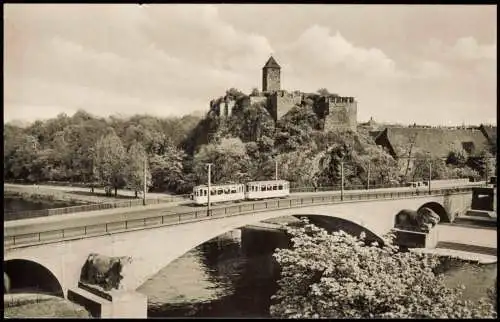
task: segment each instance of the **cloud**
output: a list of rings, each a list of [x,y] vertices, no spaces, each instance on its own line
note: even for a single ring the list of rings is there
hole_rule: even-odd
[[[423,12],[412,10],[350,6],[233,6],[188,4],[137,5],[133,4],[36,5],[5,5],[4,25],[5,29],[4,66],[5,119],[33,114],[51,117],[59,110],[71,113],[79,108],[84,108],[98,115],[135,112],[161,115],[182,114],[192,111],[206,111],[210,100],[223,94],[226,89],[235,87],[246,92],[261,85],[261,68],[272,52],[282,67],[282,88],[312,91],[325,87],[341,95],[354,96],[359,100],[358,112],[361,120],[372,115],[380,120],[399,119],[432,120],[437,105],[443,117],[492,118],[496,110],[496,43],[491,36],[491,13],[484,19],[485,10],[461,10],[459,16],[446,6],[436,11],[432,5]],[[429,25],[447,24],[445,28],[434,28],[430,40]],[[368,17],[364,22],[352,17]],[[466,28],[463,17],[469,17]]]
[[[384,52],[377,48],[364,48],[360,46],[356,46],[345,39],[338,30],[332,35],[329,28],[317,25],[313,25],[307,29],[299,36],[297,40],[288,46],[284,51],[297,59],[327,69],[334,69],[339,68],[351,73],[382,77],[390,77],[395,75],[396,71],[395,62],[387,56]]]
[[[442,41],[434,38],[428,41],[426,53],[439,59],[462,63],[467,63],[481,62],[490,63],[496,61],[496,43],[484,44],[479,44],[475,37],[468,36],[458,38],[451,44],[446,44]]]
[[[18,7],[8,11],[8,36],[20,40],[9,44],[5,57],[6,65],[6,88],[11,88],[11,96],[16,96],[18,105],[33,99],[26,94],[36,94],[29,87],[46,81],[50,88],[43,92],[37,92],[37,99],[43,99],[55,106],[65,106],[70,110],[81,104],[81,96],[85,97],[85,108],[98,110],[104,106],[111,111],[119,112],[126,106],[143,109],[147,101],[156,100],[155,106],[162,106],[166,114],[206,108],[210,99],[223,93],[227,88],[236,87],[247,90],[256,85],[260,71],[256,66],[256,62],[265,62],[272,49],[266,38],[261,35],[241,31],[224,21],[220,16],[217,8],[209,5],[197,6],[125,6],[112,14],[110,9],[86,5],[80,14],[71,6],[52,7],[53,12],[42,6],[38,16],[32,9],[21,15]],[[73,100],[66,96],[62,103],[60,91],[68,91],[75,95]],[[9,86],[15,79],[23,85]],[[76,88],[87,94],[78,96]],[[8,105],[5,114],[10,114]],[[105,20],[108,13],[111,19]],[[119,97],[128,97],[125,101]]]
[[[450,49],[450,54],[455,56],[460,59],[465,60],[484,60],[482,59],[490,60],[494,60],[496,57],[496,45],[479,45],[474,37],[464,37],[457,40],[454,46]]]

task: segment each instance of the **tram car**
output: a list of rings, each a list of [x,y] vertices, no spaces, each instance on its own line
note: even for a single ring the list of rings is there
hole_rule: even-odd
[[[241,200],[245,199],[245,184],[226,184],[224,185],[211,185],[210,203],[224,202]],[[208,185],[200,185],[194,187],[192,197],[193,200],[196,205],[204,205],[208,204]]]
[[[272,180],[270,181],[254,181],[243,184],[235,184],[211,185],[210,203],[227,202],[245,200],[258,200],[272,198],[281,198],[289,196],[290,185],[288,181],[284,180]],[[200,185],[194,187],[191,197],[195,205],[207,205],[208,201],[208,185]]]
[[[245,199],[250,200],[254,200],[270,198],[281,198],[289,196],[290,194],[289,182],[285,180],[274,180],[272,181],[259,181],[247,182],[246,185]]]

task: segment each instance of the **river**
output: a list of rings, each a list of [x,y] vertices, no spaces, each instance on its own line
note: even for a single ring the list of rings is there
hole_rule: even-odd
[[[3,202],[4,210],[4,221],[6,221],[31,218],[35,216],[29,212],[33,211],[74,206],[82,204],[68,201],[58,201],[42,199],[43,198],[37,199],[27,200],[13,194],[4,192],[4,198]]]
[[[209,241],[197,247],[166,267],[140,287],[138,291],[149,296],[148,317],[269,317],[270,297],[275,293],[277,286],[276,282],[279,277],[278,267],[272,256],[273,249],[283,242],[267,234],[268,238],[258,235],[263,240],[257,247],[250,247],[241,244],[240,240],[226,236]],[[465,264],[452,268],[445,273],[445,281],[447,285],[454,286],[462,283],[467,287],[463,297],[474,300],[486,295],[486,290],[493,285],[497,272],[496,264],[484,266]]]

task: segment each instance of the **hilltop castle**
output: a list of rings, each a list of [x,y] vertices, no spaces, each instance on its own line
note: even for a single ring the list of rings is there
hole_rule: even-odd
[[[281,67],[272,56],[271,56],[262,69],[262,92],[254,92],[249,95],[242,95],[239,97],[234,97],[230,95],[223,96],[210,102],[210,110],[215,112],[221,118],[226,119],[230,116],[235,105],[240,105],[243,109],[257,103],[262,103],[273,119],[276,122],[289,112],[294,106],[303,106],[307,105],[306,99],[313,99],[313,105],[311,108],[322,122],[322,129],[327,130],[348,129],[356,132],[357,124],[357,101],[352,97],[343,97],[333,94],[322,94],[304,93],[299,91],[289,92],[281,89]]]

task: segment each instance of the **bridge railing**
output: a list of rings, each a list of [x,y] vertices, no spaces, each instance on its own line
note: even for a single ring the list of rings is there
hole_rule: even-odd
[[[148,214],[142,218],[123,220],[112,220],[106,222],[41,231],[36,231],[36,226],[30,233],[17,234],[4,229],[4,248],[13,248],[65,240],[94,237],[108,234],[169,225],[174,225],[191,222],[253,213],[271,210],[297,208],[305,206],[333,204],[347,202],[355,202],[373,200],[401,199],[406,198],[443,195],[470,192],[471,187],[457,187],[453,188],[434,188],[431,192],[414,190],[406,191],[366,191],[357,193],[341,195],[328,195],[299,197],[284,199],[272,199],[249,203],[218,207],[207,212],[207,208],[181,213],[157,214]]]
[[[13,211],[9,212],[5,212],[5,214],[13,215],[15,214],[16,218],[21,219],[39,217],[68,214],[82,212],[102,210],[117,208],[133,207],[143,205],[143,199],[129,199],[131,200],[112,202],[107,202],[101,203],[57,208],[27,211],[23,211],[17,212]],[[151,205],[163,203],[170,203],[178,201],[184,201],[188,199],[190,195],[177,195],[175,196],[167,196],[160,198],[154,198],[146,199],[146,205]]]

